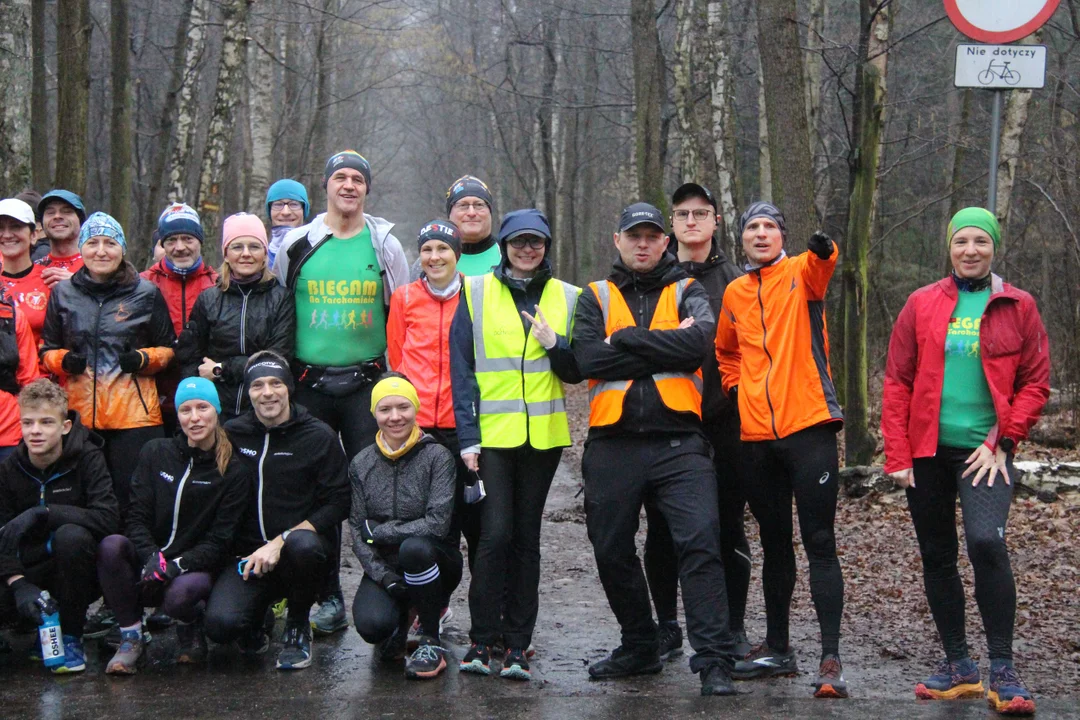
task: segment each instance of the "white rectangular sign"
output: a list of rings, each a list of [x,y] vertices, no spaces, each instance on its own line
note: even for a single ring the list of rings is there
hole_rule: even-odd
[[[1036,89],[1045,87],[1046,47],[1039,45],[1010,45],[962,44],[957,46],[954,83],[955,87],[967,87],[993,89]]]

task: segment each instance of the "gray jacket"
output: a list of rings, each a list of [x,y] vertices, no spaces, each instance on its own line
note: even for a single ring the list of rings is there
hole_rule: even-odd
[[[384,278],[384,303],[389,306],[392,294],[395,289],[410,282],[408,261],[399,240],[390,232],[394,225],[385,219],[365,214],[366,225],[370,232],[373,247]],[[277,251],[273,270],[281,284],[291,288],[299,268],[290,273],[291,255],[290,248],[299,241],[306,239],[311,249],[301,254],[301,261],[311,254],[326,240],[332,236],[333,232],[325,223],[325,213],[320,213],[308,224],[292,230],[284,237]]]
[[[387,459],[375,444],[369,445],[352,460],[349,467],[349,477],[352,490],[350,521],[353,538],[353,549],[367,576],[379,584],[387,572],[397,572],[397,555],[400,544],[409,537],[425,537],[437,540],[448,539],[455,498],[455,461],[450,451],[425,434],[413,449],[396,460]],[[371,521],[373,544],[365,543],[361,537],[361,528],[367,519]]]

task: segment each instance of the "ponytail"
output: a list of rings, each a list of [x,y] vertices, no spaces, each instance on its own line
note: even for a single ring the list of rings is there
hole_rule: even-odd
[[[219,425],[215,431],[216,448],[215,449],[216,463],[220,475],[224,477],[232,457],[233,451],[231,441],[223,428]]]

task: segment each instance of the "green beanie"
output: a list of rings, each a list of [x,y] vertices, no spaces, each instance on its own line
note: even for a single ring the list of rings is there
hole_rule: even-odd
[[[1000,226],[994,214],[984,208],[976,207],[969,207],[961,210],[954,215],[949,224],[947,232],[947,242],[951,244],[952,237],[960,230],[967,227],[974,227],[984,231],[990,236],[993,242],[995,253],[997,252],[1000,242]]]

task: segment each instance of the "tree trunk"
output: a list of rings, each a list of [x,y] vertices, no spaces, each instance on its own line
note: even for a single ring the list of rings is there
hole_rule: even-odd
[[[90,47],[92,24],[89,0],[58,0],[57,11],[58,18],[57,29],[59,51],[57,56],[58,88],[57,148],[63,148],[62,162],[57,162],[56,185],[82,195],[86,190],[88,166],[88,126],[90,71]]]
[[[185,48],[178,94],[176,100],[175,140],[168,167],[167,185],[169,202],[185,202],[189,200],[188,186],[189,168],[195,136],[195,124],[198,118],[197,86],[200,75],[199,70],[206,44],[206,25],[210,9],[209,0],[194,0],[191,6],[186,39],[179,44]],[[161,209],[154,207],[151,212]]]
[[[128,0],[111,0],[111,73],[112,115],[110,119],[110,169],[109,192],[111,214],[128,233],[133,233],[132,220],[133,135],[132,130],[132,102],[130,84],[130,28]],[[132,244],[133,253],[131,261],[140,268],[150,238],[137,237]]]
[[[709,66],[711,70],[710,97],[713,150],[716,166],[717,185],[716,190],[720,216],[719,229],[723,247],[731,259],[739,257],[741,246],[737,222],[738,212],[736,201],[736,167],[737,149],[735,141],[735,121],[732,102],[734,91],[732,79],[732,59],[730,45],[729,14],[723,0],[709,0],[707,8],[707,33],[709,40]]]
[[[30,100],[33,75],[30,23],[31,8],[29,0],[5,0],[0,6],[0,97],[5,98],[0,105],[0,192],[6,197],[16,194],[29,186],[31,177],[30,150],[31,146],[30,127],[31,108]]]
[[[230,150],[234,139],[234,118],[240,94],[240,86],[246,58],[246,19],[251,0],[230,0],[222,6],[225,28],[213,110],[201,167],[198,195],[198,205],[205,236],[215,240],[219,237],[222,218],[222,181],[227,176]],[[212,242],[207,249],[208,259],[213,265],[220,261],[217,242]]]
[[[789,237],[795,240],[795,249],[801,249],[818,226],[813,200],[813,173],[806,113],[803,51],[800,47],[795,0],[757,0],[759,50],[765,38],[767,51],[759,51],[766,94],[766,111],[769,135],[773,202],[785,213]]]
[[[963,182],[963,168],[967,151],[966,146],[974,91],[970,88],[965,88],[962,92],[960,119],[954,139],[952,164],[949,187],[950,195],[950,200],[948,208],[948,216],[942,224],[943,227],[964,205],[959,189]]]
[[[758,199],[769,202],[773,201],[772,166],[767,109],[767,99],[765,89],[764,66],[759,60],[759,71],[757,75],[758,85],[758,134],[759,188]]]
[[[657,27],[654,0],[631,0],[631,26],[634,84],[636,150],[635,154],[639,200],[651,203],[666,214],[667,204],[663,176],[661,111],[665,90],[664,68]]]
[[[679,127],[681,159],[680,158],[681,179],[700,182],[700,161],[697,144],[697,132],[695,112],[696,102],[693,79],[695,61],[693,53],[694,41],[694,31],[698,14],[696,0],[682,0],[676,3],[676,27],[675,54],[673,71],[675,86],[675,105]]]
[[[586,32],[585,45],[583,102],[586,106],[581,119],[581,141],[585,160],[582,164],[581,179],[581,195],[578,211],[581,218],[579,235],[575,240],[577,245],[575,271],[572,282],[579,284],[581,279],[600,276],[599,269],[594,267],[594,244],[598,235],[595,210],[597,197],[595,162],[591,162],[588,151],[592,144],[597,112],[593,107],[598,99],[600,78],[599,63],[599,44],[596,24],[589,23]]]
[[[540,193],[543,205],[542,209],[548,217],[553,237],[558,237],[558,219],[556,211],[557,179],[555,165],[554,132],[555,128],[554,107],[558,65],[556,54],[556,44],[559,20],[558,10],[551,6],[545,6],[543,25],[543,61],[541,98],[537,118],[539,133],[539,146],[540,160],[538,164],[541,170]]]
[[[1027,123],[1029,106],[1032,96],[1032,90],[1027,89],[1009,91],[1003,116],[999,161],[999,171],[996,191],[997,201],[996,214],[1002,230],[1007,230],[1011,206],[1011,198],[1015,182],[1023,134]],[[1025,45],[1040,44],[1042,36],[1041,30],[1019,41]],[[999,255],[1004,253],[1006,248],[1007,233],[1003,232],[1003,241],[999,250]]]
[[[273,63],[270,54],[275,42],[275,27],[272,18],[264,18],[258,43],[251,43],[248,62],[251,79],[249,87],[249,112],[252,158],[246,206],[249,212],[261,208],[272,178],[272,164],[274,147],[272,126],[275,108],[273,101]]]
[[[853,109],[853,135],[856,145],[850,171],[852,176],[849,215],[842,274],[844,319],[843,370],[845,413],[845,461],[848,466],[870,464],[877,445],[869,430],[867,331],[868,255],[870,244],[880,151],[880,139],[886,95],[887,46],[892,15],[886,3],[879,0],[860,0],[860,63],[856,79],[856,103]]]
[[[284,143],[284,161],[283,166],[285,177],[300,177],[302,173],[300,162],[300,135],[295,131],[299,90],[299,21],[287,22],[283,42],[284,50],[283,54],[284,115],[281,119],[281,125]]]
[[[830,195],[828,165],[828,152],[824,146],[820,130],[821,92],[823,57],[822,52],[823,48],[822,37],[827,10],[826,0],[811,0],[810,4],[807,37],[806,68],[806,102],[809,133],[809,144],[815,178],[821,177],[820,187],[816,185],[815,204],[818,217],[824,217],[827,211],[827,202]]]
[[[322,208],[325,203],[325,194],[320,182],[327,157],[333,152],[328,146],[328,130],[331,112],[330,95],[332,76],[333,38],[329,31],[335,9],[334,0],[323,0],[323,12],[320,16],[316,47],[316,69],[315,106],[309,133],[309,141],[306,145],[301,166],[308,168],[308,185],[311,207]]]
[[[30,126],[32,177],[32,187],[42,192],[52,185],[49,148],[49,128],[47,82],[48,81],[45,57],[46,0],[32,0],[31,41],[33,55],[32,64],[32,80]]]

